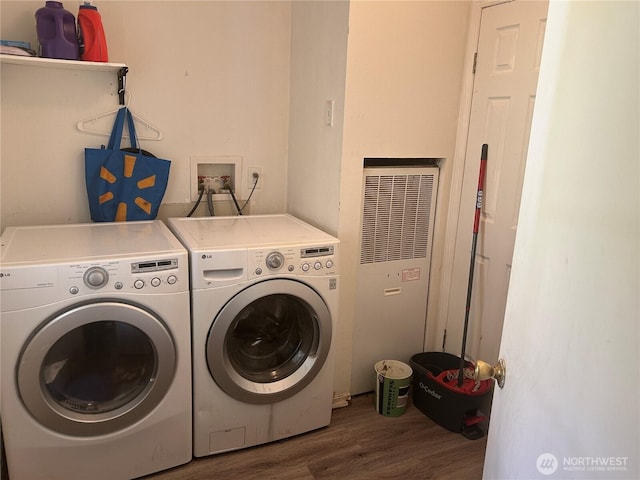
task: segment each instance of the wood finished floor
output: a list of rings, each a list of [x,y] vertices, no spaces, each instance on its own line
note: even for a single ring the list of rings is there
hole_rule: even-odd
[[[481,479],[486,445],[486,436],[478,440],[468,440],[459,434],[450,432],[436,424],[411,404],[404,415],[397,417],[385,417],[375,412],[372,393],[353,397],[350,406],[333,410],[331,425],[327,427],[295,437],[261,446],[195,459],[187,465],[144,477],[144,480],[204,480],[209,479],[232,480],[338,480],[419,479],[468,480]]]

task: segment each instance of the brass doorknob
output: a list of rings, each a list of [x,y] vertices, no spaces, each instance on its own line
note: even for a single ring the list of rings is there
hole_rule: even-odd
[[[479,360],[476,363],[474,374],[474,380],[480,381],[494,378],[500,388],[504,387],[506,376],[506,366],[503,359],[499,359],[497,364],[494,366],[486,362]]]

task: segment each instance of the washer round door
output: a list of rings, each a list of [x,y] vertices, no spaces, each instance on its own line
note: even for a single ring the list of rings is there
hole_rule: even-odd
[[[176,350],[172,336],[161,320],[152,313],[138,306],[117,301],[102,301],[94,303],[80,304],[55,315],[45,322],[32,336],[22,351],[17,372],[18,389],[22,400],[30,414],[41,424],[54,431],[75,436],[93,436],[111,433],[129,426],[145,416],[161,402],[173,380],[176,367]]]
[[[273,279],[252,285],[238,293],[227,302],[214,319],[207,338],[206,353],[209,370],[216,383],[230,396],[245,403],[260,404],[273,403],[290,397],[300,391],[314,379],[324,364],[330,348],[332,333],[331,315],[321,296],[312,288],[298,281],[283,279]]]

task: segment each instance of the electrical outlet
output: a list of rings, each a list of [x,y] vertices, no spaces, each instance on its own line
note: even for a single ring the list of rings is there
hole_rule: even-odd
[[[248,167],[247,189],[248,188],[250,192],[254,187],[254,183],[256,190],[261,190],[263,181],[262,174],[262,167]],[[257,176],[257,184],[256,181],[256,174]]]

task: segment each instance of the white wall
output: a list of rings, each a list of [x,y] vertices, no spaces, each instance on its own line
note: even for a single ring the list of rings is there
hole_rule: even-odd
[[[178,2],[94,1],[101,14],[107,37],[110,61],[128,64],[127,88],[132,94],[131,110],[161,129],[165,135],[163,141],[143,143],[143,147],[158,156],[172,160],[171,175],[164,203],[161,215],[180,215],[189,211],[190,181],[190,156],[241,155],[243,167],[258,166],[263,168],[263,188],[253,195],[252,213],[284,212],[286,207],[286,175],[289,100],[290,2],[262,2],[182,1]],[[89,220],[83,180],[83,149],[106,143],[107,138],[78,132],[75,126],[78,121],[118,107],[115,74],[42,69],[3,65],[2,71],[1,222],[0,227],[33,223],[63,223]],[[34,12],[44,4],[39,1],[1,1],[1,38],[24,39],[37,46]],[[65,1],[64,7],[76,15],[80,2]]]
[[[528,155],[500,355],[508,362],[505,388],[495,392],[483,478],[639,479],[640,470],[639,405],[640,231],[640,12],[639,2],[571,2],[551,1]],[[546,453],[547,468],[537,469],[537,458]],[[609,465],[625,469],[608,471]]]
[[[348,23],[349,5],[347,1],[307,1],[292,3],[291,74],[287,211],[334,235],[338,234],[340,178]],[[350,368],[352,319],[338,317],[338,321],[334,344],[337,354],[335,390],[339,394],[349,392],[349,385],[344,383],[344,371],[348,372]],[[325,109],[327,100],[334,100],[333,127],[326,125]],[[348,288],[347,284],[341,280],[340,289]],[[345,255],[339,256],[344,261]]]
[[[363,157],[436,157],[445,159],[440,179],[432,267],[431,286],[439,285],[439,269],[450,179],[451,161],[454,151],[470,2],[426,1],[363,2],[355,1],[350,3],[346,85],[341,175],[339,233],[342,257],[342,281],[340,319],[343,324],[344,341],[353,334],[361,207]],[[338,351],[338,364],[342,370],[336,372],[336,389],[348,392],[350,381],[351,350]]]
[[[438,277],[459,105],[470,2],[429,1],[353,2],[230,2],[97,1],[108,39],[110,60],[128,64],[127,89],[133,93],[132,110],[161,129],[166,137],[161,142],[147,142],[143,147],[173,162],[170,182],[160,214],[164,217],[188,212],[190,155],[240,155],[245,169],[250,166],[263,166],[263,189],[255,193],[252,214],[289,211],[341,238],[342,274],[335,391],[349,392],[355,288],[361,204],[362,162],[364,157],[437,157],[446,158],[441,174],[432,266],[432,285],[439,285]],[[40,70],[2,65],[1,227],[33,223],[62,223],[89,220],[82,175],[83,148],[106,142],[106,138],[79,133],[74,126],[78,120],[117,107],[115,74]],[[42,1],[1,1],[1,38],[25,38],[36,45],[34,14]],[[323,125],[325,100],[335,99],[334,128]],[[80,2],[66,2],[64,7],[76,13]]]
[[[342,144],[349,1],[305,1],[292,3],[291,74],[287,204],[287,211],[334,235],[338,232],[341,152]],[[333,127],[326,124],[326,100],[334,100]]]

